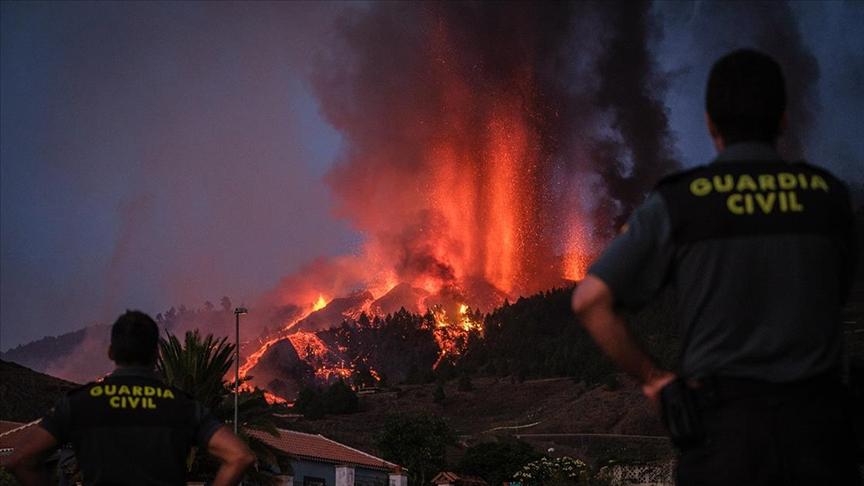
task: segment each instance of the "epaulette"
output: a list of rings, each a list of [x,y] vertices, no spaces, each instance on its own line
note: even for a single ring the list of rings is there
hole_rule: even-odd
[[[660,188],[661,186],[673,183],[687,177],[695,172],[705,169],[708,166],[704,165],[699,165],[688,169],[684,170],[673,173],[665,176],[658,181],[655,186],[655,190]]]

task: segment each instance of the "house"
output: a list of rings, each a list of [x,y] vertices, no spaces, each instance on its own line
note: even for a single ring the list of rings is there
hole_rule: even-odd
[[[279,435],[275,437],[261,431],[249,431],[252,435],[289,457],[294,476],[284,477],[282,484],[286,486],[407,486],[407,474],[400,466],[320,435],[278,429]]]
[[[481,478],[470,476],[460,475],[456,473],[444,471],[436,475],[431,482],[436,485],[441,486],[488,486],[487,482]]]
[[[407,486],[407,474],[400,466],[382,459],[319,435],[279,429],[277,437],[256,430],[249,433],[274,448],[287,458],[293,470],[293,475],[279,476],[282,486]],[[0,421],[0,466],[7,455],[11,455],[16,444],[20,443],[39,421],[27,423]]]
[[[23,423],[10,421],[0,420],[0,465],[4,464],[4,459],[13,453],[16,445],[30,434],[34,425],[38,424],[39,420],[34,421],[27,423]]]

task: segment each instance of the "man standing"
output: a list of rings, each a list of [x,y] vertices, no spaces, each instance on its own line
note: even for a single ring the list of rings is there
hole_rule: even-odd
[[[719,154],[714,162],[664,179],[630,218],[626,227],[591,268],[574,293],[572,306],[586,329],[617,365],[642,383],[644,393],[651,401],[663,401],[664,418],[680,451],[677,474],[678,484],[721,485],[860,484],[845,390],[840,381],[842,343],[841,310],[849,290],[855,258],[852,215],[846,187],[828,172],[808,164],[784,162],[774,148],[787,122],[784,78],[778,63],[766,55],[752,50],[738,50],[718,60],[710,74],[706,93],[707,125]],[[676,313],[683,339],[678,375],[658,367],[633,339],[616,309],[639,308],[668,283],[674,287],[677,296]]]
[[[227,427],[212,416],[204,407],[182,391],[164,384],[154,373],[158,352],[158,326],[148,315],[137,311],[128,311],[117,319],[112,328],[109,356],[117,365],[115,371],[99,382],[90,383],[68,393],[41,422],[27,442],[15,451],[8,466],[23,484],[45,484],[50,477],[39,467],[44,454],[65,443],[71,442],[81,471],[84,484],[172,484],[186,484],[186,461],[191,447],[197,446],[207,451],[222,462],[212,485],[237,484],[254,459],[248,447]]]

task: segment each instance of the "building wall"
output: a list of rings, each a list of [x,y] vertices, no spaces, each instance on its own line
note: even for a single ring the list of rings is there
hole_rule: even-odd
[[[292,460],[292,466],[294,471],[293,482],[293,486],[303,486],[305,477],[322,478],[325,482],[325,486],[335,486],[336,472],[336,465],[303,460]],[[355,486],[388,486],[389,478],[388,473],[355,466],[354,473]]]
[[[355,468],[355,486],[388,486],[389,478],[388,473],[379,471],[371,470],[359,467]]]
[[[301,460],[293,460],[292,465],[294,472],[294,486],[304,486],[305,477],[323,478],[325,482],[325,486],[335,486],[335,465],[323,463]]]
[[[322,478],[325,482],[325,486],[335,486],[336,472],[336,465],[302,460],[292,460],[292,466],[294,471],[293,482],[293,486],[303,486],[305,477]],[[354,472],[354,481],[355,486],[388,486],[389,477],[388,473],[359,467],[355,467]]]

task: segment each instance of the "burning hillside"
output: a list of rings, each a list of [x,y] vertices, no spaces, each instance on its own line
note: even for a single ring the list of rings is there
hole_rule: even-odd
[[[338,201],[336,210],[367,237],[357,254],[315,261],[288,278],[271,294],[268,304],[286,310],[276,324],[279,329],[257,351],[251,352],[243,368],[260,387],[270,385],[253,367],[274,347],[292,343],[299,358],[311,366],[319,378],[343,375],[365,363],[351,362],[337,347],[322,347],[311,337],[345,321],[382,318],[403,309],[426,317],[417,326],[434,334],[437,348],[431,367],[463,351],[469,334],[483,335],[479,310],[488,312],[505,301],[583,277],[588,261],[657,177],[675,166],[668,157],[666,120],[658,96],[658,79],[647,45],[652,35],[647,2],[624,12],[605,3],[504,4],[444,3],[372,4],[345,19],[311,79],[325,118],[345,137],[344,151],[327,178]]]

